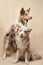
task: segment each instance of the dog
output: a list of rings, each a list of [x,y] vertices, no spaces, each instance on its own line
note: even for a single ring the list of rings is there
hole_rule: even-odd
[[[20,58],[23,58],[23,56],[25,57],[25,63],[28,63],[28,59],[30,59],[30,52],[29,52],[30,51],[30,39],[29,36],[32,29],[29,29],[29,30],[28,29],[26,30],[26,28],[24,29],[21,28],[18,30],[18,33],[17,36],[15,36],[16,44],[17,45],[17,51],[16,51],[16,59],[14,60],[14,63],[17,63]],[[29,58],[28,58],[28,54],[29,54]],[[27,59],[28,58],[28,59]]]
[[[31,53],[33,52],[30,50],[30,33],[32,30],[33,29],[25,28],[19,28],[18,32],[16,33],[18,33],[16,37],[15,35],[15,37],[17,48],[15,61],[14,59],[13,63],[16,63],[20,60],[25,60],[25,63],[28,64],[29,62],[30,61],[39,60],[43,58],[38,54]]]
[[[19,54],[19,50],[21,52],[21,54],[23,54],[23,56],[21,55],[23,60],[24,59],[23,57],[24,57],[24,54],[25,54],[25,62],[28,63],[28,60],[30,60],[30,57],[32,60],[35,60],[40,58],[40,56],[39,57],[37,55],[33,55],[33,53],[31,53],[31,51],[27,49],[30,49],[30,37],[27,36],[30,35],[30,33],[32,29],[30,29],[28,30],[27,23],[28,23],[28,20],[31,20],[32,18],[31,16],[29,16],[30,8],[26,10],[24,10],[24,8],[21,8],[21,10],[20,10],[20,15],[19,18],[17,19],[17,21],[15,21],[15,23],[13,25],[11,25],[11,27],[10,27],[9,31],[5,34],[5,37],[4,37],[4,46],[3,49],[4,49],[4,53],[3,53],[3,59],[5,59],[7,54],[9,55],[10,54],[11,55],[12,52],[15,52],[16,51],[16,55],[17,56],[15,60],[14,63],[18,62],[19,56],[18,55]],[[23,41],[23,43],[26,43],[26,46],[22,44],[22,41]],[[23,45],[23,50],[21,46]],[[28,59],[27,59],[27,55],[28,55]],[[19,40],[19,43],[17,42]],[[18,44],[21,43],[21,44]],[[24,31],[26,31],[24,32]],[[25,33],[27,33],[25,34]],[[29,40],[27,41],[27,40]],[[29,42],[27,43],[27,42]],[[29,44],[27,45],[27,44]],[[28,46],[28,48],[27,47]],[[29,33],[29,34],[28,34]],[[22,45],[21,44],[22,44]],[[25,47],[26,47],[26,48]],[[22,51],[22,52],[21,51]],[[27,52],[26,51],[27,51]],[[11,52],[11,53],[10,52]],[[25,53],[26,52],[26,53]]]
[[[31,16],[29,16],[30,8],[25,11],[24,8],[21,8],[21,10],[20,10],[20,15],[17,21],[13,25],[11,25],[11,27],[10,27],[9,31],[5,34],[5,37],[4,37],[4,48],[3,49],[4,49],[3,59],[5,59],[7,54],[9,55],[8,53],[10,52],[11,49],[13,49],[15,51],[16,46],[15,45],[16,45],[16,41],[14,40],[15,36],[18,34],[14,34],[17,33],[18,30],[19,30],[19,28],[27,28],[25,26],[27,26],[28,20],[31,20],[32,18]],[[14,47],[13,47],[13,44],[14,44]],[[13,39],[13,42],[12,39]],[[9,50],[7,51],[7,50]],[[14,42],[15,41],[15,42]],[[14,49],[13,48],[14,48]],[[9,51],[9,52],[8,51]],[[12,52],[12,51],[11,52]]]
[[[4,42],[3,46],[4,44],[3,49],[3,59],[4,59],[8,56],[6,55],[11,55],[12,51],[13,52],[15,53],[17,48],[15,37],[16,36],[17,36],[19,28],[20,28],[22,27],[17,24],[16,26],[12,25],[9,30],[6,34],[4,38]],[[11,53],[10,54],[10,52],[11,52]]]
[[[11,28],[6,34],[4,38],[4,41],[3,52],[4,50],[3,55],[3,59],[4,59],[8,56],[6,55],[11,55],[12,52],[15,52],[17,47],[16,46],[15,36],[15,32],[14,28],[15,28],[12,24]],[[11,53],[10,54],[10,52],[11,52]]]
[[[30,12],[30,8],[26,10],[23,9],[25,8],[21,8],[19,17],[16,21],[15,23],[14,21],[14,25],[19,24],[17,25],[23,26],[27,26],[28,20],[31,20],[32,18],[33,17],[29,15]]]

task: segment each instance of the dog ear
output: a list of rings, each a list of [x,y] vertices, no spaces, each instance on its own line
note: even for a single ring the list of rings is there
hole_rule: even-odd
[[[20,27],[21,29],[21,26],[17,24],[15,28],[15,30],[17,33]]]
[[[21,8],[20,13],[20,15],[24,15],[25,13],[25,12],[24,8]]]
[[[32,16],[30,16],[29,15],[28,20],[31,20],[32,18]]]
[[[33,30],[31,29],[28,31],[31,32]]]
[[[30,11],[30,8],[26,10],[29,14]]]
[[[33,30],[28,28],[27,32],[28,30],[28,34],[29,33]]]

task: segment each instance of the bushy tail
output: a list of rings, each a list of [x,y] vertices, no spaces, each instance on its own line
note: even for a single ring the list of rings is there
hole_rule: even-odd
[[[32,54],[31,53],[30,60],[35,61],[33,60],[38,60],[43,59],[41,58],[43,57],[38,54]]]

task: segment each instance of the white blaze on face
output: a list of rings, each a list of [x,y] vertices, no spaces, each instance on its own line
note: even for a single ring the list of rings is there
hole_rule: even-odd
[[[20,27],[22,28],[18,29],[22,31],[19,31],[19,35],[23,34],[24,36],[25,34],[24,30],[25,31],[27,31],[28,27],[22,26]]]
[[[25,26],[21,26],[21,27],[18,32],[19,34],[20,37],[23,33],[23,37],[25,35],[24,31],[28,30],[27,29]]]
[[[19,36],[23,35],[24,37],[24,31],[20,31],[22,32],[19,32]]]

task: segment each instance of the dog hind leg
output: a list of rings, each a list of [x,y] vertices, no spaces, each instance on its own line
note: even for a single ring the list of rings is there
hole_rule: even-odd
[[[7,58],[6,57],[7,50],[9,41],[7,39],[7,41],[4,45],[4,50],[3,59]]]

